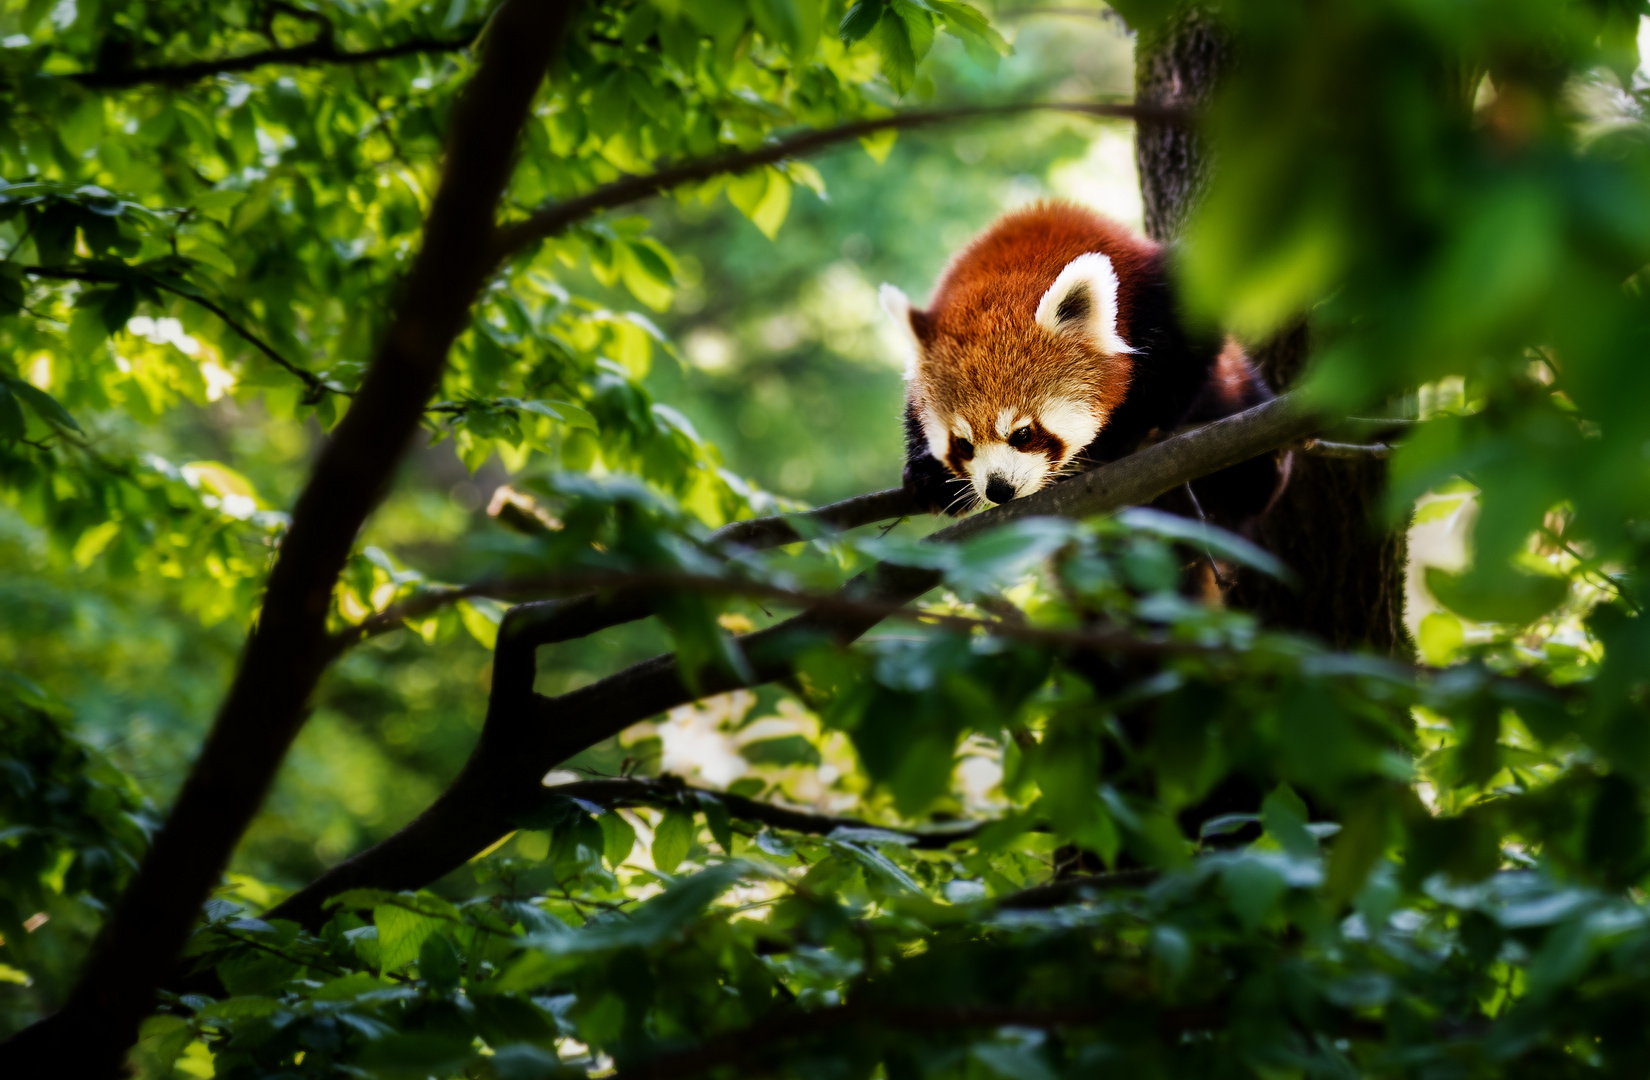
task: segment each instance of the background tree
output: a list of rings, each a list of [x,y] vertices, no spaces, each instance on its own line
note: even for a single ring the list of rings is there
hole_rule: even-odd
[[[972,7],[940,1],[470,5],[20,5],[4,9],[0,412],[7,612],[0,891],[10,1069],[71,1074],[292,1075],[973,1075],[1613,1071],[1642,1059],[1645,847],[1637,595],[1646,439],[1636,400],[1646,173],[1633,4],[1464,6],[1436,12],[1374,0],[1307,12],[1234,2],[1205,13],[1131,4],[1145,94],[1127,104],[1126,41],[1097,17],[1006,40]],[[741,478],[747,472],[792,495],[848,495],[895,471],[893,369],[840,366],[878,348],[866,293],[883,274],[919,290],[951,248],[1052,162],[1118,145],[1075,133],[1100,116],[1138,125],[1148,228],[1183,239],[1177,261],[1192,313],[1265,341],[1310,315],[1312,334],[1268,361],[1298,394],[932,533],[858,529],[904,513],[899,491],[865,493],[809,513]],[[1363,532],[1380,465],[1299,504],[1268,552],[1188,520],[1128,509],[1239,459],[1292,446],[1303,456],[1401,429],[1384,520],[1475,521],[1470,567],[1425,575],[1442,607],[1414,613],[1422,670],[1379,657],[1397,642],[1392,545]],[[1181,594],[1182,566],[1215,557],[1302,587],[1257,600],[1263,619]],[[1231,780],[1267,793],[1256,813],[1181,820]],[[1329,557],[1353,546],[1373,606],[1328,579]],[[806,207],[795,244],[779,233],[798,183],[840,200]],[[1059,877],[1050,855],[1076,847],[1114,871]],[[254,817],[305,720],[305,740],[265,814]],[[218,718],[195,747],[179,735],[213,702]],[[1082,675],[1098,660],[1125,677],[1100,689]],[[775,247],[715,208],[722,193]],[[731,471],[688,415],[740,456]],[[804,157],[858,140],[870,156]]]

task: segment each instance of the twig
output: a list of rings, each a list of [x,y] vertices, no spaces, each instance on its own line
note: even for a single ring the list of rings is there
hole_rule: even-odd
[[[501,262],[531,243],[556,234],[575,222],[605,210],[653,196],[683,184],[705,180],[721,174],[741,172],[793,158],[884,130],[904,130],[970,119],[1021,114],[1030,111],[1053,111],[1167,124],[1188,123],[1189,116],[1181,110],[1121,104],[1033,102],[990,106],[970,106],[905,112],[796,134],[747,151],[724,154],[663,167],[652,173],[618,180],[581,196],[545,206],[524,219],[500,227],[494,253]]]
[[[1619,598],[1635,612],[1642,614],[1643,608],[1628,592],[1624,584],[1614,576],[1600,568],[1588,565],[1593,561],[1574,548],[1567,539],[1544,524],[1539,530],[1579,562],[1583,573],[1601,580],[1613,590]]]
[[[1314,456],[1332,459],[1357,460],[1372,460],[1385,459],[1391,455],[1393,447],[1386,443],[1360,444],[1327,441],[1315,438],[1310,438],[1291,448],[1295,451]]]
[[[1189,482],[1182,486],[1200,522],[1207,526],[1207,519],[1191,483]],[[1211,548],[1205,542],[1204,552],[1216,584],[1218,588],[1225,588],[1225,583],[1222,578]]]
[[[1078,902],[1093,893],[1116,888],[1139,888],[1157,879],[1158,871],[1151,868],[1137,868],[1093,875],[1078,875],[1049,882],[998,898],[993,902],[996,907],[1007,910],[1029,910],[1056,907]]]
[[[331,392],[352,398],[352,392],[328,382],[317,375],[291,362],[229,314],[224,308],[200,294],[174,286],[150,274],[136,273],[126,276],[81,269],[26,265],[19,267],[20,272],[32,277],[106,284],[124,284],[135,278],[140,278],[160,289],[201,306],[221,320],[236,334],[278,365],[305,383],[310,392],[308,396],[314,402],[322,393]]]

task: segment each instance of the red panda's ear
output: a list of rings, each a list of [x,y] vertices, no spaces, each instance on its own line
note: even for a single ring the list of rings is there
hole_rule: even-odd
[[[1067,264],[1041,299],[1034,320],[1051,333],[1080,335],[1108,354],[1131,353],[1135,351],[1122,336],[1118,323],[1118,280],[1110,258],[1103,254],[1089,253],[1077,257]]]
[[[907,360],[907,379],[911,378],[922,355],[922,346],[932,335],[932,325],[928,315],[924,312],[911,306],[905,294],[895,286],[884,282],[879,291],[879,296],[883,307],[894,321],[909,348]]]

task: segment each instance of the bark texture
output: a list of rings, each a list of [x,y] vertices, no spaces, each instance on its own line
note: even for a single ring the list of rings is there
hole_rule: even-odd
[[[1405,655],[1411,650],[1402,621],[1406,539],[1403,528],[1389,530],[1380,523],[1380,506],[1388,474],[1384,460],[1343,460],[1292,454],[1288,484],[1271,510],[1254,524],[1251,537],[1299,574],[1299,586],[1291,588],[1249,571],[1240,571],[1228,597],[1232,604],[1255,612],[1267,624],[1311,633],[1339,648],[1365,647],[1384,654]],[[1197,114],[1210,103],[1224,74],[1241,59],[1209,10],[1194,6],[1138,38],[1136,58],[1136,107]],[[1148,235],[1162,243],[1175,242],[1216,165],[1196,125],[1139,124],[1137,128],[1137,159]],[[1270,387],[1280,394],[1295,385],[1308,360],[1309,332],[1303,324],[1256,349],[1253,358]]]
[[[1236,605],[1255,612],[1264,622],[1312,633],[1339,649],[1366,648],[1388,655],[1407,657],[1412,648],[1402,619],[1407,542],[1405,527],[1386,528],[1380,519],[1389,466],[1384,459],[1348,460],[1296,453],[1292,455],[1289,481],[1272,509],[1253,524],[1251,538],[1296,571],[1301,583],[1293,589],[1256,572],[1239,572],[1229,599]],[[1256,365],[1275,391],[1295,384],[1308,354],[1308,330],[1300,325],[1256,350]]]

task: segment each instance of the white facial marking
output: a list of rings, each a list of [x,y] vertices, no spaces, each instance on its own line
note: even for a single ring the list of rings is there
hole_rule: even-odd
[[[1030,422],[1028,417],[1014,409],[1006,408],[999,411],[995,424],[998,437],[1007,438],[1012,432]]]
[[[949,433],[943,421],[930,409],[924,409],[920,418],[924,434],[927,440],[930,453],[936,460],[944,462],[949,446]]]
[[[907,351],[904,378],[908,381],[914,378],[921,355],[921,346],[912,328],[911,319],[911,306],[907,297],[898,287],[884,282],[879,289],[879,298],[884,309],[893,320]]]
[[[972,428],[969,422],[961,417],[957,417],[954,422],[954,431],[961,438],[972,442],[974,437]]]
[[[1041,489],[1051,473],[1050,463],[1044,454],[1017,451],[1005,443],[995,442],[976,450],[975,456],[965,465],[971,484],[982,503],[989,505],[986,491],[992,479],[1002,479],[1013,487],[1016,498],[1023,497]]]
[[[1045,429],[1060,439],[1065,449],[1060,464],[1064,464],[1090,444],[1098,433],[1104,421],[1103,412],[1097,407],[1074,400],[1057,400],[1044,406],[1040,413],[1040,422]]]
[[[1121,335],[1118,326],[1118,279],[1110,258],[1098,252],[1078,256],[1066,265],[1040,301],[1034,320],[1052,333],[1078,333],[1108,354],[1135,353]]]

